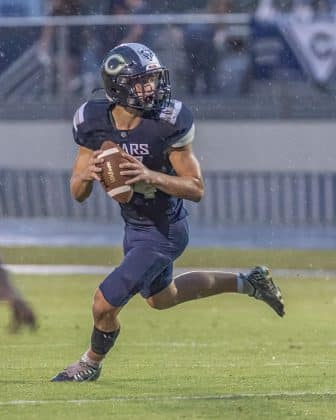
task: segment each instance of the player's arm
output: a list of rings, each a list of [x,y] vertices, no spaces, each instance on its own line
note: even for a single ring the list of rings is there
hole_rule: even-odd
[[[91,193],[94,180],[100,181],[100,173],[102,169],[96,165],[103,162],[103,159],[98,159],[98,155],[102,152],[101,150],[95,151],[86,148],[81,146],[76,157],[73,168],[72,175],[70,181],[70,188],[71,194],[77,201],[81,202],[85,200]]]
[[[169,159],[177,175],[178,176],[171,176],[159,173],[158,180],[162,186],[157,185],[157,187],[169,194],[197,202],[202,199],[204,192],[204,184],[199,163],[192,150],[192,145],[189,144],[179,148],[171,148]],[[160,179],[162,174],[164,178]]]
[[[159,172],[150,170],[134,157],[127,154],[124,155],[128,162],[120,165],[122,175],[133,176],[127,183],[132,184],[143,181],[164,192],[170,195],[186,199],[197,202],[203,197],[204,190],[204,186],[199,163],[192,150],[191,144],[178,148],[171,148],[169,155],[170,161],[176,173],[176,177]]]

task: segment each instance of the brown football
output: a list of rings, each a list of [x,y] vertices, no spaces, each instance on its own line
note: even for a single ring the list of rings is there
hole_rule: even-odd
[[[121,203],[126,203],[130,201],[133,195],[133,186],[124,184],[127,179],[128,178],[120,174],[119,164],[127,161],[122,155],[123,152],[119,145],[109,140],[102,143],[101,147],[102,153],[97,157],[105,159],[103,163],[99,165],[102,169],[101,176],[101,184],[110,197]]]

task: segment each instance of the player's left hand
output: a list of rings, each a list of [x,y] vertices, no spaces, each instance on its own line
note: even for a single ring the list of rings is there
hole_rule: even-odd
[[[36,317],[32,309],[24,299],[17,298],[10,303],[12,311],[12,317],[9,328],[12,333],[18,332],[22,327],[26,326],[33,330],[37,328]]]
[[[128,161],[119,165],[120,169],[121,169],[120,174],[131,178],[124,183],[129,184],[134,184],[140,181],[144,182],[148,184],[154,184],[158,173],[149,169],[141,162],[136,158],[124,152],[123,157]]]

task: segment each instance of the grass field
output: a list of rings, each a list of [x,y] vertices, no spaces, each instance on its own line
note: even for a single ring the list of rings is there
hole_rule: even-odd
[[[176,265],[182,267],[249,267],[254,265],[263,263],[275,268],[281,268],[292,269],[290,268],[336,270],[336,260],[334,250],[311,250],[289,249],[244,249],[210,248],[188,248],[181,257],[177,260]],[[1,253],[7,264],[72,264],[101,265],[114,265],[118,264],[122,256],[122,251],[119,247],[12,247],[1,247]]]
[[[88,276],[35,276],[15,276],[15,281],[33,304],[38,314],[40,326],[36,333],[25,332],[15,336],[7,334],[5,328],[8,311],[3,304],[0,309],[0,419],[121,419],[329,419],[335,419],[336,395],[335,339],[336,297],[336,278],[282,278],[278,281],[285,297],[287,313],[284,319],[278,318],[266,305],[245,296],[229,294],[187,303],[166,311],[156,311],[147,307],[140,297],[135,297],[121,313],[122,332],[115,348],[105,362],[100,380],[96,383],[70,384],[50,383],[49,379],[66,365],[76,359],[87,348],[91,327],[90,307],[92,294],[100,279]]]

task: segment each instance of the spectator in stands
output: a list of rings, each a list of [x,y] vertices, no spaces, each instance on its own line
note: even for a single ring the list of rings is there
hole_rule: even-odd
[[[218,50],[218,40],[225,35],[225,25],[203,24],[190,24],[185,27],[184,34],[184,44],[185,48],[188,79],[186,81],[186,85],[188,93],[193,95],[197,92],[198,82],[203,81],[205,94],[212,94],[216,92],[217,88],[217,73],[219,57]],[[208,0],[205,13],[220,14],[230,13],[231,9],[231,0]]]
[[[146,37],[146,30],[144,25],[136,24],[134,25],[120,25],[108,28],[107,35],[108,38],[111,43],[110,45],[118,45],[116,44],[135,42],[142,43],[147,42]],[[132,14],[146,14],[150,12],[148,9],[144,0],[115,0],[111,2],[111,6],[109,14],[113,15]]]
[[[296,0],[293,4],[290,13],[298,20],[303,22],[305,21],[309,21],[312,19],[313,15],[313,10],[311,6],[311,1],[303,0]]]
[[[78,72],[78,66],[81,53],[81,28],[77,26],[67,28],[67,36],[65,42],[67,49],[65,53],[66,60],[61,61],[56,59],[56,66],[60,71],[54,72],[65,78],[65,83],[67,84],[75,77]],[[42,28],[42,32],[39,42],[39,59],[46,65],[52,64],[54,56],[62,52],[56,34],[56,27],[47,25]],[[80,0],[52,0],[50,12],[47,14],[50,16],[75,16],[81,14],[81,4]]]
[[[107,54],[106,45],[115,45],[123,43],[135,42],[148,44],[151,47],[151,43],[148,38],[149,34],[148,30],[142,24],[135,24],[133,25],[111,25],[98,28],[86,28],[85,33],[87,46],[83,52],[82,61],[82,76],[83,90],[86,95],[90,93],[92,89],[100,85],[97,76],[99,67],[103,58]],[[114,16],[132,14],[145,14],[150,12],[144,0],[106,0],[101,10],[105,14]],[[93,12],[92,7],[90,12]]]
[[[0,260],[0,302],[7,302],[12,312],[12,317],[10,327],[10,331],[14,333],[19,331],[23,326],[27,326],[33,329],[36,327],[36,317],[34,313],[30,307],[25,300],[14,286],[10,280],[8,273],[4,268]]]
[[[328,0],[311,0],[311,6],[315,18],[330,18],[330,17],[332,10],[332,3]]]

